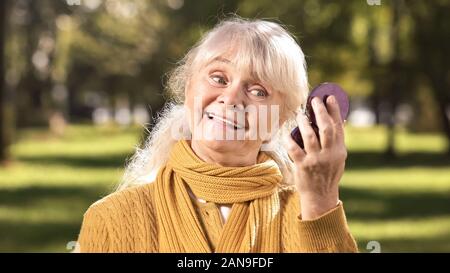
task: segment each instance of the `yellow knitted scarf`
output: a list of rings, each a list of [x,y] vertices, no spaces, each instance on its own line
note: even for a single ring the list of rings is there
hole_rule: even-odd
[[[184,139],[176,143],[171,152],[168,163],[158,172],[155,188],[155,202],[158,218],[159,252],[192,252],[196,253],[225,252],[280,252],[280,205],[278,191],[282,176],[277,164],[265,152],[259,152],[257,164],[244,167],[224,167],[217,164],[207,163],[198,158]],[[211,249],[188,192],[188,186],[196,197],[212,202],[222,204],[233,204],[230,214],[225,224],[217,246],[215,250]]]

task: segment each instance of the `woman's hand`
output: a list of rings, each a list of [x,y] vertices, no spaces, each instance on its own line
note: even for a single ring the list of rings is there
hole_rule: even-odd
[[[301,206],[301,216],[302,220],[309,220],[317,218],[338,205],[339,199],[339,195],[338,184],[344,172],[347,155],[344,139],[344,125],[340,116],[339,106],[334,96],[327,97],[327,108],[317,96],[311,101],[319,130],[320,141],[317,137],[308,120],[302,112],[297,116],[297,120],[304,144],[304,150],[289,136],[289,147],[288,151],[295,165],[295,183],[300,194]]]

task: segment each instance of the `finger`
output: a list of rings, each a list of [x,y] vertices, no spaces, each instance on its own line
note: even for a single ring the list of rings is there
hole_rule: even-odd
[[[287,138],[287,142],[288,148],[287,150],[290,157],[294,162],[301,162],[306,155],[305,151],[294,141],[290,135]]]
[[[332,120],[335,124],[341,124],[343,123],[341,117],[339,104],[337,102],[335,96],[329,96],[327,99],[326,104],[327,102],[327,108]]]
[[[335,97],[334,96],[330,96],[327,98],[327,102],[328,110],[330,114],[335,131],[337,135],[337,140],[339,141],[343,141],[344,137],[344,122],[343,122],[341,117],[339,104],[337,102]]]
[[[297,120],[299,127],[299,128],[304,144],[304,149],[306,153],[310,153],[315,152],[320,150],[320,143],[308,119],[305,114],[301,113],[297,116]]]
[[[319,129],[319,133],[320,143],[323,148],[329,148],[333,146],[334,128],[330,116],[325,105],[320,98],[316,97],[312,100],[313,109],[316,119],[317,125]]]

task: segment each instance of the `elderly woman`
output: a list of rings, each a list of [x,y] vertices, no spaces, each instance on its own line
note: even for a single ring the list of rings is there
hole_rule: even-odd
[[[325,105],[318,99],[312,102],[320,131],[319,139],[300,109],[308,96],[308,85],[304,54],[292,36],[278,24],[262,20],[251,21],[234,18],[223,21],[205,35],[199,43],[191,49],[170,76],[167,87],[174,101],[163,110],[144,148],[138,150],[127,168],[122,182],[116,192],[93,204],[85,214],[78,242],[80,252],[357,252],[357,247],[348,227],[342,203],[339,199],[338,185],[344,170],[346,155],[343,125],[335,98],[330,95]],[[304,150],[288,134],[297,123],[303,135]]]

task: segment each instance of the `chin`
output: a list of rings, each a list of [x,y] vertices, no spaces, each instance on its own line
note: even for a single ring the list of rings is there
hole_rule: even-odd
[[[245,146],[247,141],[241,140],[201,140],[200,143],[210,148],[211,149],[218,151],[227,151],[239,149],[240,147]]]
[[[249,147],[258,147],[262,146],[260,141],[250,140],[202,140],[198,142],[201,144],[199,145],[204,145],[210,149],[221,152],[233,152],[238,153],[243,151],[248,150]]]

